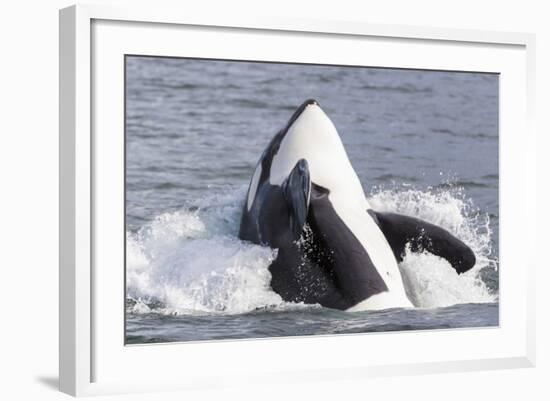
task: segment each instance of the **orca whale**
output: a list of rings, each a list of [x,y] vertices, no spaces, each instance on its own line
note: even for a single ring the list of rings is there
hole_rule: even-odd
[[[370,207],[358,177],[351,164],[339,135],[334,125],[315,100],[309,99],[299,106],[285,126],[275,135],[261,155],[251,179],[243,210],[239,232],[240,239],[277,249],[277,256],[269,268],[272,277],[270,286],[286,301],[320,305],[331,308],[352,311],[383,309],[399,307],[412,307],[405,290],[398,263],[402,258],[408,245],[412,251],[426,251],[446,259],[459,274],[472,269],[476,260],[473,251],[463,242],[444,229],[413,217],[391,213],[376,212]]]

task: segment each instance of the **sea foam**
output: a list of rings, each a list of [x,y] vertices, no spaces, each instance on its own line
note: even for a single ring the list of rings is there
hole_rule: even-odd
[[[276,256],[276,250],[242,241],[237,238],[240,216],[247,188],[241,188],[198,200],[196,204],[178,211],[161,214],[135,232],[127,232],[127,280],[128,310],[133,313],[208,314],[215,313],[233,314],[244,313],[265,307],[294,308],[302,306],[285,303],[270,287],[271,277],[268,268]],[[496,269],[497,263],[491,256],[491,232],[487,215],[482,214],[458,192],[449,190],[428,191],[393,189],[374,191],[368,200],[376,211],[391,211],[418,217],[445,228],[471,246],[477,257],[476,267],[464,274],[458,275],[445,260],[427,253],[416,254],[408,251],[400,267],[408,295],[415,306],[425,308],[441,307],[460,303],[493,302],[498,298],[486,286],[479,276],[479,270],[490,267]]]

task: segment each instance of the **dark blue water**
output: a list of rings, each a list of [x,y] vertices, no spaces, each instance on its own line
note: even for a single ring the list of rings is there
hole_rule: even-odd
[[[128,277],[127,340],[133,343],[438,328],[493,326],[498,324],[498,75],[487,74],[176,59],[128,57],[126,62],[127,224],[127,273]],[[400,266],[409,296],[418,309],[347,313],[316,307],[284,304],[270,289],[267,268],[274,255],[271,250],[242,243],[236,237],[242,202],[255,165],[266,144],[304,99],[315,97],[339,131],[351,161],[374,208],[413,215],[441,225],[468,243],[475,250],[479,264],[468,274],[457,276],[446,263],[430,255],[408,255]]]

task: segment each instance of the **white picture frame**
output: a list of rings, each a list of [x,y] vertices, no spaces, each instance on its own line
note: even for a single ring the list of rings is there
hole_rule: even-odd
[[[534,246],[518,229],[535,230],[535,135],[532,125],[534,74],[534,36],[529,34],[369,24],[363,22],[302,20],[263,17],[241,18],[186,13],[185,8],[170,10],[147,7],[115,8],[107,6],[79,5],[60,10],[60,390],[73,395],[86,395],[179,389],[198,389],[273,380],[274,375],[279,382],[363,377],[535,366],[534,260],[519,255],[513,248],[530,249]],[[501,316],[499,328],[287,338],[125,347],[121,329],[124,310],[121,256],[116,248],[124,238],[120,229],[111,235],[104,229],[121,221],[120,195],[120,173],[123,162],[120,139],[123,105],[119,102],[122,71],[119,64],[124,53],[197,56],[209,51],[218,58],[268,59],[280,61],[294,61],[303,56],[311,62],[339,64],[343,61],[364,65],[362,59],[352,59],[354,46],[368,46],[372,51],[371,66],[499,72],[501,76],[500,124],[501,232]],[[335,51],[305,55],[296,53],[296,42],[322,44]],[[176,37],[199,41],[201,49],[177,45]],[[147,361],[146,366],[154,366],[156,371],[141,373],[131,368],[139,361]],[[248,45],[215,47],[221,37],[228,43],[244,43]],[[258,38],[272,46],[253,46]],[[290,355],[298,356],[290,366],[287,361]],[[375,352],[391,346],[392,353]],[[201,362],[220,358],[216,365]],[[324,354],[323,361],[316,357],[321,348]],[[446,349],[445,342],[454,343],[453,349]],[[106,200],[116,197],[113,208]],[[330,40],[340,41],[337,49]]]

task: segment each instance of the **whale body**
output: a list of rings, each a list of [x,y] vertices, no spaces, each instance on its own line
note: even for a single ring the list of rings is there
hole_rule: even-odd
[[[402,259],[407,246],[414,251],[427,251],[446,259],[459,275],[475,266],[475,255],[467,245],[444,229],[413,217],[390,213],[378,213],[371,208],[358,177],[350,162],[340,137],[334,125],[315,100],[309,99],[299,106],[285,126],[272,139],[262,154],[253,173],[243,208],[239,236],[243,240],[277,249],[277,257],[269,268],[272,277],[271,286],[285,301],[318,304],[326,307],[351,311],[412,307],[405,290],[398,264]]]

